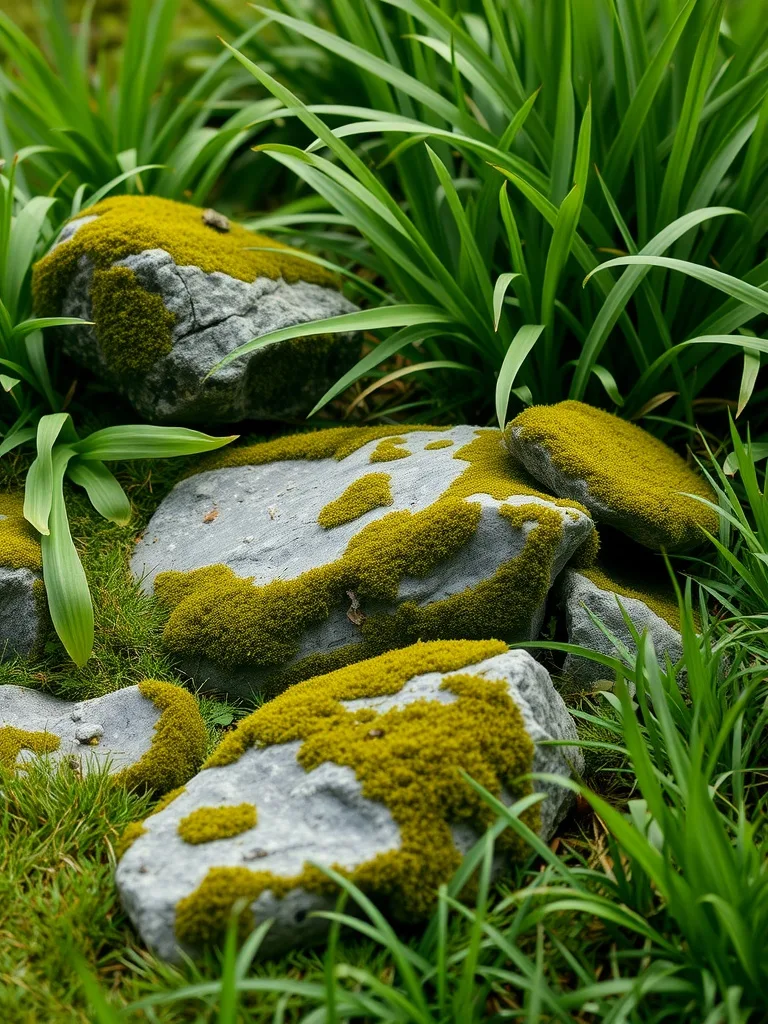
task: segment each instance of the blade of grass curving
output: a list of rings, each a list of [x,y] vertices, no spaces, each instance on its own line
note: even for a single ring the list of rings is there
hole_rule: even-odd
[[[550,181],[549,198],[555,205],[560,206],[566,196],[569,186],[575,134],[575,104],[572,80],[572,11],[571,0],[562,0],[559,15],[555,20],[559,37],[557,41],[559,72],[553,150],[553,156],[550,168]],[[584,195],[583,186],[579,194]]]
[[[505,355],[496,384],[495,401],[497,420],[502,431],[506,425],[506,417],[510,395],[518,372],[544,330],[544,324],[533,325],[529,324],[520,328],[513,339]]]
[[[493,320],[494,330],[497,332],[506,294],[506,293],[511,282],[521,275],[515,272],[507,272],[499,275],[495,283],[493,291]]]
[[[63,413],[43,415],[37,424],[37,456],[28,470],[25,487],[23,515],[42,536],[49,535],[49,517],[51,513],[55,482],[54,478],[53,451],[55,443],[65,425],[70,419],[69,414]]]
[[[738,419],[746,407],[754,391],[761,365],[760,353],[745,345],[742,375],[740,384],[736,417]]]
[[[556,294],[561,275],[566,262],[572,251],[583,201],[583,193],[579,185],[575,185],[563,201],[558,212],[547,257],[542,287],[541,308],[541,319],[545,326],[544,355],[545,366],[555,367],[557,363],[555,356],[555,332],[554,315]],[[545,383],[545,392],[552,393],[556,387],[556,379]]]

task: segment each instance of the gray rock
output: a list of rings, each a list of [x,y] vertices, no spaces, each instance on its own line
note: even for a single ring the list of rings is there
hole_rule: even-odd
[[[55,761],[74,758],[84,773],[99,769],[108,763],[110,774],[137,764],[150,749],[155,728],[161,717],[161,710],[149,699],[141,694],[138,686],[127,687],[97,698],[80,702],[66,701],[32,689],[13,685],[2,685],[0,689],[0,735],[7,725],[30,733],[46,733],[59,739],[58,747],[47,755]],[[22,748],[18,760],[23,763],[36,755],[32,749]]]
[[[185,572],[213,565],[224,565],[259,588],[276,580],[289,580],[341,558],[351,540],[369,524],[401,509],[416,513],[431,507],[470,466],[457,452],[485,432],[467,425],[439,431],[415,431],[404,436],[408,458],[370,463],[380,439],[372,440],[342,459],[292,460],[202,472],[179,483],[158,507],[133,555],[132,569],[150,592],[157,574],[171,570]],[[480,526],[465,546],[425,576],[402,578],[396,603],[364,602],[363,615],[391,615],[404,601],[423,607],[472,590],[522,554],[536,520],[515,527],[498,510],[503,506],[537,505],[557,513],[563,527],[551,549],[550,585],[593,530],[593,523],[586,514],[529,493],[514,493],[503,501],[480,491],[465,499],[482,506]],[[268,686],[276,665],[220,664],[199,651],[174,650],[181,667],[199,685],[245,697]],[[351,484],[372,471],[389,474],[393,503],[367,512],[351,522],[327,530],[317,523],[321,509],[344,493]],[[327,619],[307,629],[289,666],[312,654],[326,654],[361,641],[361,625],[349,617],[350,601],[331,608]],[[518,641],[535,638],[542,625],[546,593],[531,603],[530,613],[519,635],[491,634]],[[424,447],[439,440],[450,440],[453,445],[435,450]],[[527,595],[509,594],[509,600],[519,606]],[[494,432],[498,445],[503,448],[501,432]],[[293,614],[288,604],[284,616]]]
[[[37,646],[45,627],[41,604],[35,592],[35,583],[40,580],[40,575],[26,568],[11,569],[0,566],[0,658],[16,656],[29,656]]]
[[[144,831],[122,857],[116,875],[122,903],[144,940],[160,957],[178,961],[182,951],[197,956],[199,945],[180,942],[175,933],[176,905],[198,888],[211,868],[249,868],[283,877],[295,876],[309,862],[353,871],[379,855],[401,848],[400,828],[386,805],[364,798],[353,768],[324,761],[308,772],[296,760],[302,740],[247,748],[238,761],[203,770],[174,801],[144,821]],[[501,681],[521,712],[524,725],[535,745],[533,771],[565,775],[582,771],[584,759],[576,746],[542,746],[542,740],[576,740],[575,724],[545,669],[526,652],[515,649],[467,666],[459,672]],[[254,927],[266,918],[274,921],[259,955],[270,956],[323,939],[328,923],[310,915],[333,907],[336,898],[298,887],[279,897],[266,888],[251,905]],[[257,807],[257,826],[233,837],[192,845],[179,837],[179,822],[196,809],[240,804],[245,801]],[[451,704],[459,698],[439,685],[451,673],[431,672],[404,680],[398,693],[339,702],[348,710],[371,708],[379,713],[421,702]],[[542,807],[540,834],[547,840],[569,805],[570,791],[551,783],[534,783],[545,795]],[[474,844],[479,834],[465,821],[448,822],[456,849],[463,854]],[[318,680],[308,680],[276,700],[294,697],[297,691],[310,692]],[[509,804],[513,799],[502,788],[501,797]]]
[[[621,655],[612,642],[595,623],[590,614],[595,615],[628,651],[632,655],[636,654],[636,645],[622,615],[621,606],[626,611],[639,633],[647,632],[661,662],[668,656],[673,663],[677,662],[683,655],[682,639],[678,631],[646,605],[642,600],[622,596],[608,589],[603,589],[585,575],[569,569],[561,576],[561,599],[564,607],[568,641],[598,653],[621,659]],[[564,672],[580,684],[590,686],[613,675],[610,670],[599,663],[586,658],[568,654],[564,664]]]
[[[149,369],[134,372],[120,371],[107,362],[93,326],[74,326],[60,333],[62,346],[72,358],[110,383],[147,419],[159,423],[196,423],[206,426],[214,422],[235,422],[246,419],[306,414],[317,399],[355,360],[354,335],[338,335],[329,346],[321,341],[303,342],[310,347],[296,354],[285,344],[259,349],[236,360],[204,382],[205,376],[220,360],[241,345],[274,330],[351,312],[357,308],[334,288],[301,281],[293,283],[261,277],[249,283],[219,272],[206,273],[196,266],[178,266],[163,248],[154,248],[115,262],[113,266],[130,268],[145,291],[160,296],[166,308],[176,316],[170,353],[160,357]],[[85,255],[80,260],[58,314],[93,321],[90,293],[95,265]],[[96,219],[91,215],[67,224],[53,248],[69,243],[80,227]],[[275,359],[278,348],[288,355],[278,366]]]

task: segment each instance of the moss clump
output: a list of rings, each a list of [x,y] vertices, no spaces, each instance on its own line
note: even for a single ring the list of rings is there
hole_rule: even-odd
[[[429,671],[457,671],[508,649],[503,643],[459,641],[420,644],[300,684],[248,717],[222,743],[207,764],[226,765],[238,759],[246,749],[302,740],[297,759],[308,772],[326,762],[352,767],[367,799],[386,804],[400,829],[401,845],[350,871],[339,869],[365,891],[384,901],[393,914],[410,919],[427,915],[433,907],[437,888],[451,877],[461,860],[452,838],[451,825],[463,823],[481,832],[493,821],[493,813],[459,774],[461,769],[496,795],[503,789],[515,798],[530,792],[530,782],[521,780],[532,768],[533,746],[517,707],[503,683],[465,674],[451,675],[440,685],[458,698],[449,704],[423,700],[378,714],[372,707],[348,711],[341,701],[398,693],[410,677]],[[333,884],[317,869],[306,866],[300,874],[288,878],[242,868],[211,869],[197,890],[179,902],[176,909],[176,933],[183,942],[203,943],[219,937],[234,903],[243,896],[250,903],[268,889],[280,898],[297,886],[313,891],[333,891]],[[509,837],[507,850],[515,854],[525,852],[521,839]],[[531,828],[539,824],[535,809],[525,817]]]
[[[715,512],[688,494],[696,495],[714,501],[715,497],[709,485],[669,447],[639,427],[606,412],[576,401],[567,401],[551,406],[536,406],[525,410],[508,426],[508,442],[512,450],[532,468],[539,455],[531,453],[531,445],[540,446],[557,471],[572,481],[578,494],[583,482],[594,505],[595,515],[616,526],[643,544],[654,549],[678,549],[692,546],[703,539],[702,530],[717,532],[718,518]]]
[[[137,372],[149,370],[161,357],[169,353],[172,347],[172,329],[177,318],[165,306],[160,295],[151,293],[141,286],[134,272],[128,267],[117,266],[94,271],[90,292],[95,334],[108,365],[117,372]]]
[[[147,829],[144,826],[144,821],[130,822],[123,831],[116,846],[116,855],[119,860],[138,838],[147,833]],[[186,791],[186,787],[182,786],[172,790],[159,799],[147,817],[158,814],[172,803],[175,799]]]
[[[25,568],[37,573],[42,569],[42,563],[40,545],[34,530],[23,517],[23,497],[17,494],[0,494],[0,566],[11,569]]]
[[[222,234],[204,221],[201,208],[156,197],[142,196],[114,196],[93,206],[87,213],[96,219],[80,226],[70,239],[60,244],[34,266],[33,289],[36,311],[43,316],[59,314],[64,296],[83,256],[94,268],[91,295],[96,333],[106,359],[115,370],[138,372],[148,369],[158,357],[169,351],[170,331],[174,318],[165,308],[160,297],[143,290],[127,268],[113,266],[121,260],[155,248],[167,252],[178,266],[195,266],[207,273],[220,272],[247,283],[262,277],[337,286],[337,279],[327,271],[294,255],[289,247],[235,225]],[[269,252],[255,251],[260,247],[269,247]]]
[[[195,810],[181,820],[177,830],[179,835],[185,842],[195,845],[235,836],[254,828],[257,823],[257,811],[255,805],[248,803],[242,803],[238,805],[221,807],[214,806],[202,807]]]
[[[587,568],[579,568],[578,571],[602,590],[614,593],[618,596],[641,601],[653,612],[675,629],[679,631],[681,627],[679,608],[672,589],[658,584],[639,583],[629,578],[626,574],[618,575],[612,570],[609,576],[602,567],[592,566]]]
[[[372,463],[386,462],[406,458],[410,456],[411,452],[401,446],[405,444],[405,438],[399,437],[383,439],[371,454],[368,460]]]
[[[42,755],[55,752],[60,747],[60,738],[52,733],[37,731],[29,731],[12,726],[0,726],[0,764],[3,768],[14,769],[21,750],[29,750],[38,755]]]
[[[390,486],[391,477],[384,473],[370,473],[354,481],[349,485],[341,496],[323,507],[318,515],[318,524],[327,529],[342,525],[355,520],[373,509],[393,504],[393,498]]]
[[[115,780],[131,788],[138,788],[161,794],[185,784],[197,772],[205,756],[207,736],[203,720],[194,697],[180,686],[156,680],[146,680],[138,684],[140,693],[162,712],[154,728],[150,749],[135,764],[124,769],[115,776]]]
[[[450,439],[447,438],[428,443],[424,446],[424,450],[437,450],[453,446],[454,442]]]

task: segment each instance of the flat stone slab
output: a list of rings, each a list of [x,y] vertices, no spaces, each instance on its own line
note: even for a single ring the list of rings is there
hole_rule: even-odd
[[[209,424],[253,418],[306,414],[323,392],[354,363],[359,345],[352,334],[316,336],[282,342],[242,356],[204,381],[215,365],[238,347],[272,331],[355,311],[356,307],[341,294],[335,277],[290,248],[224,220],[216,222],[203,209],[155,197],[118,196],[102,201],[66,225],[49,254],[35,268],[34,287],[37,310],[44,315],[80,317],[93,326],[71,326],[58,333],[64,350],[73,358],[120,391],[148,421]]]
[[[146,681],[93,699],[76,702],[64,700],[29,688],[12,685],[0,685],[0,762],[7,767],[20,766],[39,756],[50,757],[53,761],[67,760],[84,773],[107,768],[112,775],[121,774],[126,783],[162,792],[182,784],[198,769],[204,756],[206,739],[205,727],[193,696],[177,685]]]
[[[297,680],[419,639],[499,637],[516,641],[534,638],[541,628],[546,598],[554,579],[578,551],[594,541],[594,524],[581,506],[544,495],[511,461],[499,431],[460,426],[448,429],[349,428],[302,435],[230,452],[218,465],[180,482],[158,507],[132,557],[132,571],[173,610],[164,635],[181,668],[200,685],[248,697],[254,691],[276,692]]]
[[[143,939],[159,955],[172,961],[219,941],[232,905],[243,896],[249,904],[244,923],[251,928],[267,918],[274,921],[259,955],[270,956],[324,939],[328,922],[310,915],[334,907],[335,889],[315,865],[335,867],[404,921],[430,913],[438,885],[449,880],[461,858],[496,817],[458,773],[461,768],[509,805],[535,788],[546,798],[522,818],[547,840],[568,807],[570,792],[556,784],[524,781],[529,771],[566,775],[583,770],[583,759],[577,746],[543,746],[543,740],[576,740],[574,722],[545,669],[524,650],[509,651],[500,641],[449,641],[416,645],[298,684],[242,721],[180,795],[132,830],[133,841],[118,864],[117,883],[124,906]],[[496,848],[507,857],[525,856],[528,851],[509,835],[510,845]]]
[[[667,657],[675,664],[683,655],[682,637],[677,629],[658,612],[663,611],[672,619],[675,613],[673,602],[665,602],[661,607],[651,598],[629,595],[628,591],[616,587],[603,573],[595,573],[566,570],[561,579],[561,598],[564,609],[569,643],[621,660],[621,653],[595,622],[592,616],[596,616],[633,657],[637,652],[637,647],[622,613],[622,607],[640,635],[647,632],[662,665]],[[598,662],[568,653],[564,665],[564,673],[587,687],[611,676],[610,670]]]

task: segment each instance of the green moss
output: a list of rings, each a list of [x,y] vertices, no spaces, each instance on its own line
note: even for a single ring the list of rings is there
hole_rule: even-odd
[[[242,803],[238,805],[220,807],[214,806],[202,807],[195,810],[181,820],[177,830],[180,837],[186,842],[194,845],[211,842],[220,839],[233,837],[254,828],[257,823],[257,811],[255,805],[248,803]]]
[[[395,603],[403,577],[426,577],[440,563],[460,551],[474,535],[481,519],[481,505],[466,499],[484,493],[502,501],[514,495],[547,496],[536,490],[507,454],[500,431],[484,431],[453,455],[468,466],[433,505],[416,513],[395,511],[365,526],[349,543],[341,558],[289,580],[276,580],[259,588],[221,564],[184,573],[168,572],[156,576],[155,593],[171,611],[164,639],[171,652],[209,659],[226,666],[276,667],[262,685],[270,693],[300,679],[422,639],[499,636],[517,640],[528,639],[532,617],[549,591],[553,556],[562,528],[561,514],[551,507],[534,503],[499,508],[511,529],[526,531],[522,553],[499,568],[493,577],[463,592],[422,607],[406,601],[391,614],[365,612],[366,602]],[[255,462],[292,457],[342,457],[371,439],[365,428],[351,428],[355,433],[329,431],[252,447],[248,458]],[[349,607],[349,590],[363,604],[359,640],[327,655],[313,655],[289,665],[299,652],[306,630],[326,620],[334,608]],[[597,537],[590,537],[584,545],[585,561],[594,561]],[[582,507],[573,501],[548,499],[576,513]],[[335,502],[321,511],[339,513]],[[338,500],[348,508],[349,490]]]
[[[579,568],[578,571],[602,590],[614,593],[620,596],[641,601],[652,611],[679,632],[681,626],[679,609],[672,586],[667,585],[640,583],[625,573],[618,575],[613,569],[609,575],[603,567],[594,566],[587,568]]]
[[[384,473],[370,473],[352,482],[340,497],[324,506],[318,515],[318,524],[324,528],[328,529],[345,524],[359,518],[366,513],[376,508],[391,505],[393,500],[390,484],[391,477]]]
[[[374,463],[393,461],[409,457],[412,453],[400,446],[406,442],[404,438],[395,437],[382,440],[370,455],[369,462]]]
[[[60,738],[52,733],[37,731],[29,731],[11,726],[5,725],[0,727],[0,766],[11,769],[15,767],[19,755],[22,750],[29,750],[38,755],[56,752],[60,745]]]
[[[165,306],[160,295],[151,293],[141,286],[134,272],[128,267],[117,266],[106,269],[95,269],[90,292],[95,333],[104,356],[109,366],[119,372],[139,372],[148,370],[163,356],[169,353],[172,347],[172,329],[177,318]]]
[[[207,741],[205,726],[194,697],[181,686],[155,680],[145,680],[139,684],[139,691],[161,711],[161,716],[155,725],[150,748],[138,762],[118,773],[114,780],[127,786],[157,793],[165,793],[186,783],[198,770],[205,756]]]
[[[42,569],[41,551],[39,541],[33,528],[23,517],[23,497],[18,494],[0,494],[0,566],[11,569],[25,568],[37,573]]]
[[[152,359],[168,351],[173,315],[163,306],[162,299],[141,288],[128,268],[113,265],[129,256],[153,249],[165,250],[178,266],[195,266],[207,273],[220,272],[249,283],[259,277],[282,278],[288,282],[306,281],[334,287],[339,281],[327,271],[294,255],[289,247],[233,224],[228,232],[220,232],[204,222],[201,208],[151,196],[114,196],[88,209],[88,215],[96,218],[80,227],[69,240],[60,244],[34,266],[33,291],[36,311],[42,316],[59,315],[64,295],[83,256],[95,267],[91,289],[96,335],[112,368],[136,372],[150,368]],[[256,251],[259,247],[268,247],[270,252]]]
[[[674,549],[690,547],[703,539],[702,529],[717,533],[718,517],[714,511],[686,494],[698,495],[714,502],[714,495],[708,484],[669,447],[639,427],[608,413],[579,402],[567,401],[551,406],[536,406],[525,410],[508,427],[510,448],[519,450],[530,444],[542,445],[558,472],[576,480],[585,482],[590,495],[603,509],[598,509],[606,520],[648,547]]]
[[[436,450],[450,447],[455,443],[450,439],[447,438],[428,443],[424,446],[424,450]]]
[[[457,671],[508,649],[501,642],[456,641],[417,645],[300,684],[246,718],[209,759],[208,765],[226,765],[238,759],[246,749],[302,740],[297,759],[308,772],[326,762],[352,767],[366,798],[387,805],[402,834],[400,848],[379,855],[351,872],[340,870],[365,891],[384,901],[393,915],[410,920],[427,915],[433,907],[437,888],[449,879],[462,859],[452,840],[451,826],[462,822],[481,832],[493,821],[494,814],[460,775],[461,769],[496,795],[504,789],[515,798],[530,792],[530,783],[520,780],[532,767],[533,747],[519,711],[503,684],[466,674],[452,675],[441,684],[458,698],[449,704],[423,700],[379,714],[372,708],[348,710],[340,702],[397,693],[411,677],[428,671]],[[318,869],[308,866],[292,878],[241,868],[213,868],[195,891],[176,905],[176,932],[181,941],[201,944],[219,937],[234,903],[242,896],[250,903],[268,889],[280,898],[298,885],[311,891],[334,891],[331,883]],[[506,845],[512,854],[525,854],[523,841],[510,837]],[[536,810],[525,815],[528,825],[537,827]]]

